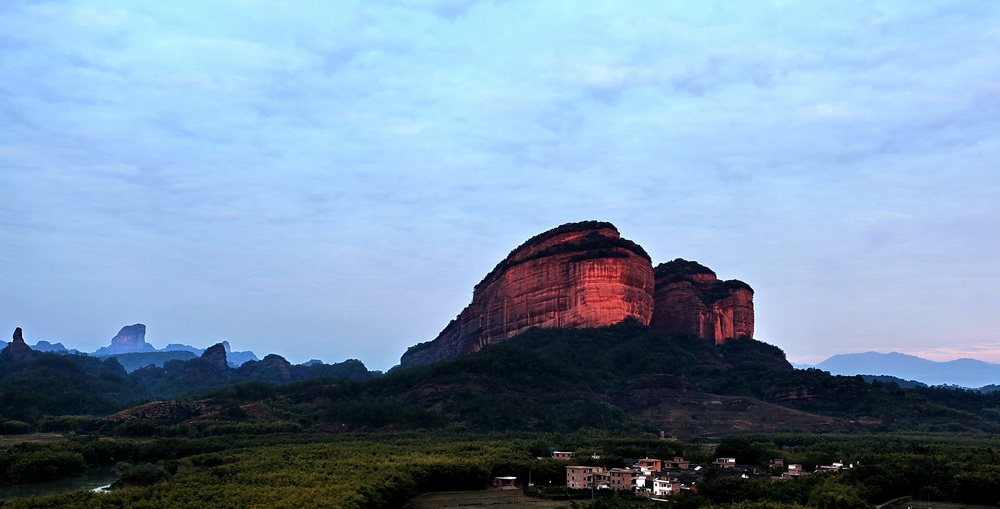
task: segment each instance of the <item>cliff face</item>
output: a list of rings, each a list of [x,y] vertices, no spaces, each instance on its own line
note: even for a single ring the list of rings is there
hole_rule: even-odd
[[[112,340],[109,346],[98,349],[94,355],[109,355],[123,353],[146,352],[152,352],[156,349],[151,345],[145,342],[146,325],[140,323],[129,326],[124,326]]]
[[[720,281],[714,272],[696,262],[678,259],[658,265],[655,270],[654,311],[650,325],[671,334],[697,336],[718,345],[730,338],[752,338],[754,325],[753,290],[749,285],[738,280]]]
[[[751,288],[743,282],[717,280],[715,273],[700,264],[679,259],[658,266],[654,274],[649,257],[639,245],[622,238],[612,223],[588,221],[566,224],[533,237],[514,250],[475,287],[472,302],[432,341],[413,346],[402,356],[401,366],[416,366],[454,358],[477,351],[487,345],[503,341],[534,326],[573,328],[609,325],[631,317],[672,334],[697,336],[718,345],[729,338],[752,337],[754,322]]]
[[[599,221],[567,224],[534,237],[513,251],[475,287],[472,303],[431,342],[410,347],[401,360],[401,365],[421,365],[477,351],[486,345],[502,341],[533,327],[594,327],[616,323],[628,317],[633,317],[648,325],[653,313],[653,275],[649,257],[641,247],[621,237],[613,225]]]
[[[220,377],[228,377],[229,366],[227,359],[227,351],[226,347],[223,343],[219,343],[207,348],[200,358],[207,360],[210,365],[212,370]]]

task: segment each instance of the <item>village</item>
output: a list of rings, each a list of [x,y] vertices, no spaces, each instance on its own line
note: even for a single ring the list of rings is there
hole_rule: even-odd
[[[571,465],[566,467],[566,487],[570,489],[587,490],[628,490],[639,496],[654,498],[678,495],[686,492],[697,493],[697,483],[708,474],[746,478],[766,476],[775,479],[789,479],[817,472],[833,472],[854,466],[838,462],[817,467],[814,471],[804,471],[801,464],[785,464],[784,459],[772,459],[768,467],[737,465],[736,458],[724,457],[715,459],[709,466],[695,465],[681,457],[675,457],[669,460],[651,458],[637,459],[625,468],[607,468],[599,466]],[[556,451],[551,454],[553,459],[571,461],[577,457],[574,452]]]

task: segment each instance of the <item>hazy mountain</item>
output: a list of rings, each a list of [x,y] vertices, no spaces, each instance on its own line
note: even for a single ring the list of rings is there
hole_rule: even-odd
[[[123,353],[97,357],[101,359],[116,358],[125,370],[129,373],[141,368],[151,365],[161,367],[167,362],[171,360],[189,360],[199,357],[194,352],[183,350],[169,350],[167,351],[145,352]]]
[[[71,351],[65,347],[62,343],[51,343],[44,340],[40,340],[35,344],[31,346],[32,349],[37,351],[54,352],[59,352],[80,353],[76,350]]]
[[[886,375],[906,380],[918,381],[930,385],[952,385],[969,388],[976,388],[1000,383],[1000,364],[986,362],[969,358],[965,358],[944,362],[934,361],[898,352],[884,353],[871,351],[862,353],[837,354],[812,367],[840,375]]]
[[[228,341],[222,341],[221,343],[224,347],[228,358],[228,362],[231,367],[237,368],[246,362],[259,360],[253,351],[232,351],[231,347]],[[201,356],[207,350],[203,348],[198,348],[188,345],[175,343],[171,343],[165,347],[156,351],[159,352],[191,352],[194,357]],[[163,363],[156,363],[157,366],[162,367]]]
[[[204,348],[197,348],[189,345],[174,343],[170,343],[165,347],[158,350],[162,352],[173,351],[187,351],[196,354],[196,356],[202,355],[206,349]]]
[[[885,384],[892,383],[904,388],[923,387],[928,387],[928,385],[922,382],[911,380],[906,380],[896,377],[888,375],[862,375],[862,377],[866,382],[871,383],[876,381]]]

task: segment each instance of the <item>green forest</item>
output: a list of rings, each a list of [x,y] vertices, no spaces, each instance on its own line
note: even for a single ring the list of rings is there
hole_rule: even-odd
[[[771,459],[780,458],[809,467],[839,461],[855,465],[841,472],[820,473],[782,481],[764,476],[745,480],[711,468],[698,484],[698,493],[678,495],[672,504],[682,507],[779,507],[862,508],[903,496],[995,506],[1000,500],[1000,440],[991,435],[939,434],[817,434],[791,433],[729,437],[716,444],[660,440],[650,435],[622,436],[599,434],[377,432],[336,434],[278,433],[263,435],[235,434],[193,439],[104,440],[94,436],[78,436],[52,445],[22,444],[1,452],[0,471],[5,479],[31,480],[40,475],[63,474],[102,464],[115,464],[122,478],[111,493],[78,492],[37,498],[0,500],[0,507],[23,508],[62,507],[289,507],[398,508],[422,491],[485,490],[494,476],[514,476],[535,483],[528,492],[536,496],[572,500],[576,507],[647,507],[655,503],[623,493],[600,492],[591,500],[591,492],[565,489],[565,462],[547,457],[552,449],[581,451],[589,462],[609,467],[622,466],[628,458],[681,456],[707,466],[716,455],[733,455],[746,464],[766,468]]]

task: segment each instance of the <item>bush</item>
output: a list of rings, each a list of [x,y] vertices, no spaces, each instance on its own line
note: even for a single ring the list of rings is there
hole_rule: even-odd
[[[278,422],[276,423],[235,423],[213,424],[206,427],[203,431],[204,436],[212,436],[241,434],[258,435],[265,435],[277,433],[298,433],[303,430],[300,424],[289,422]]]
[[[87,470],[87,464],[82,454],[76,452],[45,450],[39,450],[5,457],[0,462],[0,471],[4,480],[15,483],[55,480],[81,474]]]
[[[95,419],[85,416],[64,415],[66,416],[51,416],[43,418],[38,424],[40,430],[46,432],[68,432],[85,433],[92,430],[95,426]]]
[[[29,432],[32,428],[29,423],[17,420],[7,420],[0,423],[0,434],[24,434]]]
[[[120,479],[113,484],[117,487],[120,486],[148,486],[167,479],[170,477],[170,473],[160,464],[156,464],[146,463],[137,465],[126,462],[120,462],[115,467],[116,472],[120,475]]]

